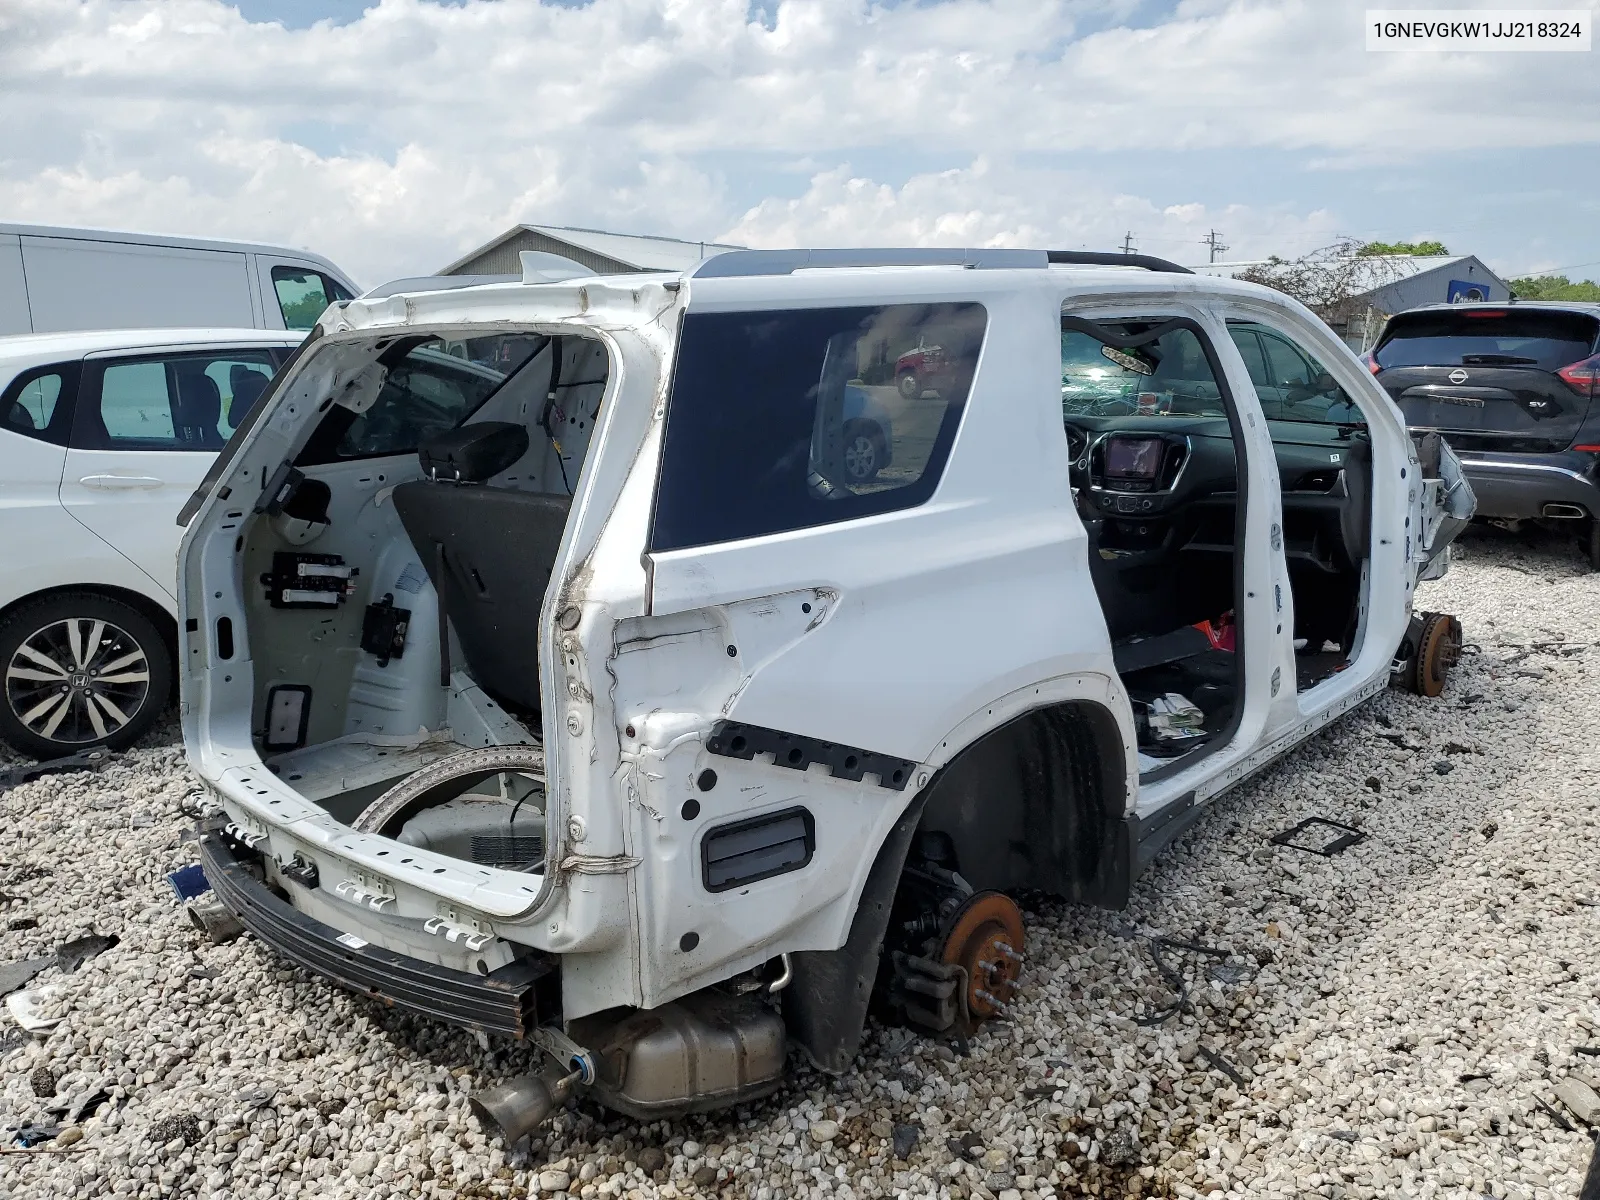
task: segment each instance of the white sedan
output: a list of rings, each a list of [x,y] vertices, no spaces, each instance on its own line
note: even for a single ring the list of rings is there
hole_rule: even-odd
[[[68,333],[0,338],[0,564],[0,674],[0,738],[27,754],[51,759],[97,746],[129,745],[157,720],[170,698],[177,633],[175,573],[179,510],[301,338],[292,331],[174,329]]]

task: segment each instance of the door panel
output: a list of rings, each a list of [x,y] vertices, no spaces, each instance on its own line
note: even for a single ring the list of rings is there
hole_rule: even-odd
[[[254,325],[245,254],[29,235],[20,238],[34,333],[86,329],[204,327],[249,327]]]
[[[175,602],[176,549],[182,532],[175,522],[177,512],[199,482],[246,409],[258,397],[276,368],[273,354],[265,347],[93,361],[86,366],[82,393],[61,478],[60,499],[70,514],[147,574]]]

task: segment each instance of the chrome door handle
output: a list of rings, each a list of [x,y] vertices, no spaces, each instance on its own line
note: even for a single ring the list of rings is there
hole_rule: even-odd
[[[163,486],[164,480],[155,477],[106,474],[95,474],[80,478],[80,482],[82,486],[103,490],[116,490],[157,488]]]

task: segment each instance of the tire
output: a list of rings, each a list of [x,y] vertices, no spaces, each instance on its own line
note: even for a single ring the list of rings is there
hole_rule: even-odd
[[[855,421],[848,424],[844,431],[843,465],[850,483],[859,485],[871,482],[877,476],[883,465],[884,459],[882,433],[875,424],[865,421]]]
[[[0,621],[0,738],[22,752],[47,761],[97,747],[119,749],[134,743],[156,723],[170,699],[173,667],[167,643],[153,622],[126,602],[94,593],[78,592],[54,595],[21,605]],[[52,699],[65,694],[66,705]]]
[[[913,400],[920,396],[922,389],[915,372],[907,371],[898,376],[896,383],[900,394],[905,400]]]
[[[1591,517],[1583,543],[1587,558],[1592,570],[1600,572],[1600,517]]]

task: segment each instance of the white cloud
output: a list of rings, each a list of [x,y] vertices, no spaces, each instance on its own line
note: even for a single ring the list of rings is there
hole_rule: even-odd
[[[1123,25],[1131,0],[952,0],[877,5],[861,0],[784,0],[769,31],[740,0],[598,0],[578,9],[513,0],[443,7],[417,0],[385,0],[357,22],[298,30],[249,23],[217,0],[6,0],[0,11],[0,217],[261,238],[314,247],[366,280],[434,268],[515,221],[529,219],[762,242],[969,241],[1111,245],[1131,226],[1149,251],[1189,259],[1188,246],[1213,223],[1228,224],[1236,253],[1305,250],[1338,230],[1320,193],[1285,211],[1211,176],[1186,196],[1126,195],[1071,167],[1019,167],[1032,156],[1121,155],[1131,167],[1176,153],[1308,154],[1335,163],[1392,163],[1401,171],[1438,152],[1600,144],[1600,75],[1539,55],[1383,55],[1363,51],[1360,3],[1184,0],[1170,20],[1142,29]],[[773,166],[774,158],[814,163],[808,183]],[[1199,205],[1199,194],[1228,196],[1219,212]]]

